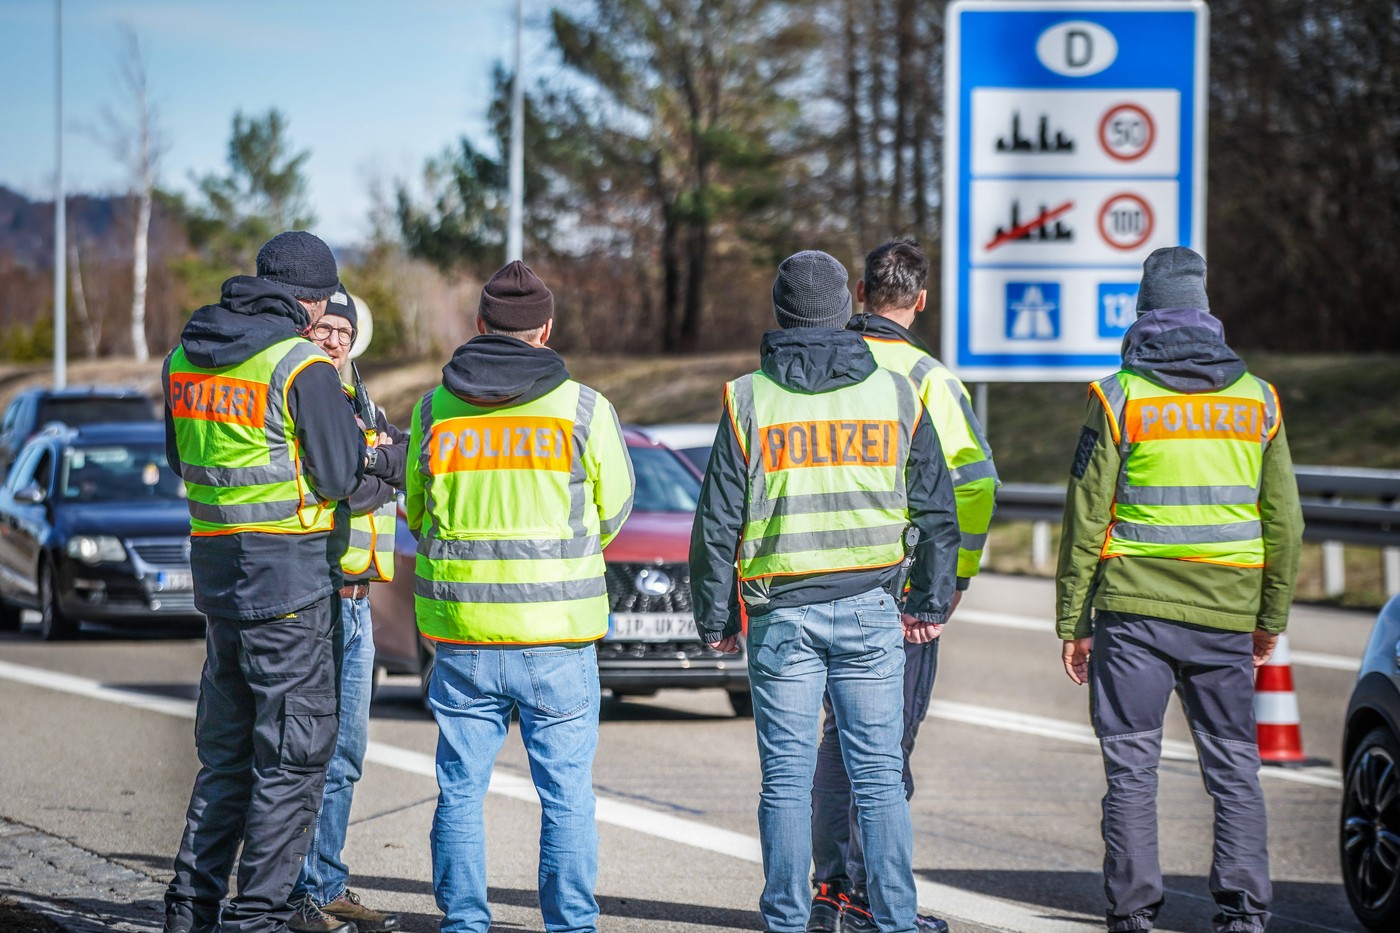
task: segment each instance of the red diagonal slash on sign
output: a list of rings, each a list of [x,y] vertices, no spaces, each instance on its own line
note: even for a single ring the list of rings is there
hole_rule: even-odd
[[[1045,211],[1035,218],[1008,231],[1001,232],[983,248],[989,251],[1004,243],[1018,238],[1036,229],[1061,216],[1073,207],[1073,202],[1069,201],[1056,208]]]

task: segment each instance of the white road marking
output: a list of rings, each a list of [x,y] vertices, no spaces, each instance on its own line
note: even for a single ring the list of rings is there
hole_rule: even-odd
[[[1101,922],[1102,917],[991,897],[916,878],[919,904],[936,904],[940,914],[990,926],[1007,933],[1083,933],[1086,923]],[[761,865],[761,854],[757,838],[603,796],[597,800],[597,821]],[[197,711],[195,701],[154,696],[137,691],[108,687],[88,678],[0,661],[0,678],[20,683],[191,720]],[[934,701],[930,714],[944,719],[1088,745],[1098,745],[1087,725],[948,701]],[[383,743],[369,742],[365,760],[406,772],[435,779],[435,756]],[[535,804],[539,800],[531,780],[497,771],[489,782],[490,793]],[[1334,768],[1286,772],[1264,769],[1263,775],[1340,788],[1339,779],[1307,779],[1307,771],[1336,773]],[[1189,743],[1166,740],[1162,755],[1173,760],[1194,760],[1194,751]]]
[[[955,626],[961,622],[1048,633],[1053,633],[1055,629],[1053,621],[1041,618],[992,611],[960,608],[955,613],[951,624]],[[1316,652],[1291,650],[1291,664],[1357,673],[1361,665],[1360,660],[1339,655]]]

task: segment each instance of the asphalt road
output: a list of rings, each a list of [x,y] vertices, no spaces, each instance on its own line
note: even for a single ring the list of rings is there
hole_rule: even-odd
[[[991,576],[977,580],[944,636],[935,703],[914,755],[918,791],[912,802],[921,905],[949,918],[962,933],[1053,933],[1094,929],[1103,917],[1097,804],[1104,788],[1100,760],[1087,726],[1086,693],[1064,677],[1049,622],[1053,594],[1045,581]],[[0,636],[0,818],[59,838],[137,873],[110,885],[112,899],[145,900],[167,876],[196,764],[192,735],[193,700],[204,650],[197,632],[103,630],[72,643],[42,644],[31,632]],[[650,700],[605,701],[595,779],[602,846],[598,893],[605,931],[762,929],[756,906],[761,883],[755,814],[759,773],[752,721],[733,718],[722,692],[665,691]],[[1342,718],[1371,620],[1368,614],[1298,607],[1291,636],[1306,752],[1332,761],[1332,767],[1265,771],[1276,900],[1272,933],[1358,929],[1340,886],[1335,842],[1341,791],[1336,765]],[[394,678],[382,688],[372,711],[370,760],[357,793],[347,852],[354,887],[374,906],[401,911],[405,931],[437,930],[427,838],[436,792],[432,769],[436,727],[417,704],[416,683]],[[1179,711],[1172,712],[1161,778],[1162,857],[1169,893],[1159,930],[1209,932],[1210,808]],[[538,812],[523,751],[514,734],[499,758],[486,816],[494,930],[542,930],[535,895]],[[43,885],[0,855],[0,893]]]

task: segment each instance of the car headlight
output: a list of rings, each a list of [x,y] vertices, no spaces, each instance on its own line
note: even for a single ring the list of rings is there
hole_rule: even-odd
[[[121,541],[115,537],[103,535],[77,536],[69,540],[66,549],[68,555],[87,564],[94,564],[106,562],[123,562],[127,556]]]

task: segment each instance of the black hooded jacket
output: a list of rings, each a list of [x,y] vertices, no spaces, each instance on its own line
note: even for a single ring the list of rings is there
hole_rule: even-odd
[[[250,532],[192,538],[191,559],[197,608],[208,615],[241,620],[269,619],[303,608],[341,587],[339,560],[348,539],[348,510],[338,509],[335,531],[302,535],[285,535]],[[220,368],[239,364],[280,341],[299,335],[310,321],[305,310],[291,294],[276,284],[256,277],[235,276],[224,283],[220,303],[197,309],[182,332],[180,344],[191,363],[204,368]],[[356,488],[364,466],[364,437],[329,359],[325,365],[309,365],[296,374],[288,388],[288,404],[312,487],[326,501],[344,500]],[[172,411],[166,399],[167,458],[178,475],[183,467],[174,435]]]
[[[736,556],[746,518],[748,491],[747,461],[731,426],[731,414],[726,406],[717,432],[699,502],[691,540],[690,561],[692,601],[701,638],[710,644],[739,631]],[[918,529],[906,612],[925,622],[944,622],[954,590],[959,535],[953,489],[935,430],[921,405],[905,469],[909,522]],[[762,373],[787,388],[815,396],[864,381],[879,369],[862,337],[851,331],[800,328],[766,332],[760,347]],[[741,596],[751,615],[858,595],[878,587],[898,587],[902,569],[898,566],[748,581]]]
[[[544,396],[571,378],[561,356],[547,347],[535,347],[516,338],[497,334],[484,334],[476,337],[459,347],[443,369],[442,385],[456,396],[474,405],[491,408],[524,404]]]

